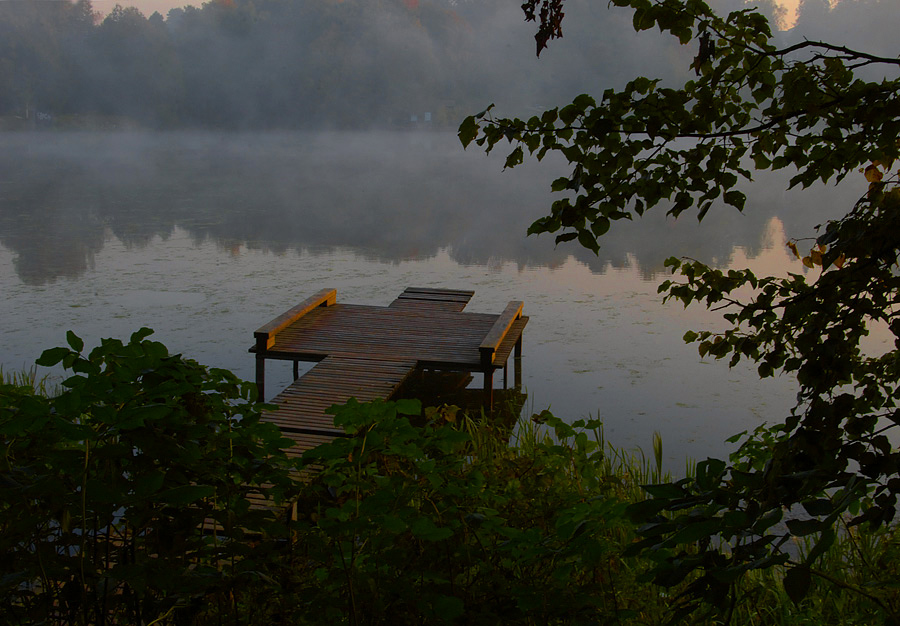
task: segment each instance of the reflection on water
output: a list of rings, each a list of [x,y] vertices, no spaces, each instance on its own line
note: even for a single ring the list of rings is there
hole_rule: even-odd
[[[549,182],[563,170],[560,163],[541,163],[502,173],[502,156],[462,151],[451,134],[295,134],[281,135],[81,135],[29,134],[0,136],[0,313],[4,319],[0,363],[5,369],[32,363],[42,348],[62,343],[67,328],[94,342],[102,336],[125,336],[146,324],[173,350],[252,379],[254,362],[246,351],[256,327],[321,287],[336,287],[340,300],[387,305],[407,285],[474,288],[473,311],[500,311],[510,299],[522,299],[531,318],[525,337],[524,383],[530,396],[528,411],[546,408],[571,419],[600,414],[610,440],[624,446],[648,445],[653,430],[660,430],[673,469],[678,470],[685,455],[702,458],[723,451],[722,441],[734,432],[783,417],[795,393],[789,380],[758,382],[752,370],[704,361],[680,339],[686,329],[721,324],[714,313],[661,305],[656,290],[666,255],[686,255],[722,265],[748,265],[760,271],[804,271],[784,250],[784,232],[800,237],[829,216],[820,212],[834,189],[803,194],[812,201],[800,207],[779,180],[754,189],[745,215],[726,210],[711,213],[700,228],[687,216],[675,221],[655,216],[613,230],[598,256],[571,246],[554,249],[551,238],[525,238],[526,226],[550,206]],[[273,374],[272,388],[288,383],[290,366]]]
[[[744,215],[728,208],[711,212],[700,229],[690,214],[673,221],[657,211],[636,223],[615,224],[598,257],[571,244],[555,250],[550,236],[525,238],[526,227],[550,207],[549,181],[564,171],[563,163],[545,161],[502,172],[503,155],[464,151],[451,133],[331,133],[261,134],[5,134],[0,137],[0,243],[15,252],[15,269],[22,280],[32,285],[80,275],[92,267],[94,255],[102,249],[110,234],[129,247],[144,247],[156,237],[168,237],[176,226],[185,229],[196,242],[211,241],[232,251],[242,247],[279,253],[289,251],[326,251],[351,247],[364,258],[389,262],[430,257],[445,249],[458,263],[487,265],[512,261],[523,267],[560,265],[572,254],[595,271],[627,266],[632,258],[647,279],[660,271],[665,254],[683,254],[711,262],[726,262],[737,244],[755,257],[769,219],[776,214],[799,235],[824,218],[814,197],[804,208],[791,206],[792,199],[783,193],[784,179],[755,186]]]

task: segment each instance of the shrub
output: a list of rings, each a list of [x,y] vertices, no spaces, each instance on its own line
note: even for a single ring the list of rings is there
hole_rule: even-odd
[[[178,355],[170,355],[164,345],[146,339],[151,330],[142,328],[127,343],[107,338],[85,357],[81,339],[69,332],[68,346],[45,351],[37,364],[47,366],[61,365],[72,374],[53,398],[35,394],[30,385],[0,384],[0,556],[3,564],[0,582],[0,614],[6,623],[104,624],[109,623],[154,623],[165,616],[184,623],[213,600],[227,602],[233,587],[255,580],[275,581],[272,570],[279,560],[270,557],[287,539],[287,527],[278,508],[292,490],[290,465],[280,447],[286,442],[274,426],[260,422],[261,405],[255,404],[255,388],[222,369],[209,369]]]

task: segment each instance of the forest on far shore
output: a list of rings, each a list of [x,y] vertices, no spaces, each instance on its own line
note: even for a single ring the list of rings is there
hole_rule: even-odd
[[[146,16],[135,8],[117,6],[103,17],[88,0],[60,1],[7,0],[0,3],[0,130],[45,126],[64,128],[346,129],[433,127],[456,129],[463,118],[496,103],[496,113],[528,118],[585,93],[601,94],[606,88],[619,89],[636,76],[663,77],[663,85],[677,86],[690,78],[696,50],[669,37],[643,38],[632,28],[633,13],[596,0],[567,0],[565,36],[536,58],[533,26],[523,20],[518,1],[468,0],[217,0]],[[884,0],[844,0],[831,7],[829,0],[803,0],[795,28],[776,32],[775,39],[783,45],[820,38],[889,55],[895,40],[895,3]],[[754,5],[775,21],[785,16],[772,0],[709,0],[721,13]]]
[[[217,0],[146,16],[135,8],[117,6],[103,17],[89,0],[50,2],[11,0],[0,3],[0,130],[45,126],[60,128],[150,128],[285,129],[437,127],[455,129],[463,118],[492,104],[521,116],[531,116],[579,94],[620,86],[635,75],[658,75],[683,79],[689,74],[693,52],[673,41],[637,42],[628,11],[611,11],[604,1],[568,0],[566,39],[537,59],[532,27],[522,19],[519,3],[478,0]],[[770,16],[776,9],[770,0],[759,0]],[[738,5],[744,0],[715,0],[715,4]]]
[[[391,0],[306,1],[272,0],[218,0],[146,17],[137,8],[117,6],[103,19],[88,0],[74,2],[0,2],[0,115],[6,128],[29,121],[33,124],[72,127],[122,123],[148,127],[274,128],[393,126],[430,123],[443,126],[454,124],[473,106],[484,106],[458,94],[477,94],[478,77],[467,74],[466,21],[448,5]]]

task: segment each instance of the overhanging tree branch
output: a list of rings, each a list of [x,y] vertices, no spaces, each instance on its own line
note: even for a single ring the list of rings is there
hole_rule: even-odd
[[[900,493],[900,452],[894,452],[878,421],[886,416],[896,421],[897,381],[900,377],[900,280],[896,270],[900,247],[900,185],[890,169],[900,155],[900,79],[864,80],[856,71],[862,67],[900,68],[900,57],[881,56],[822,41],[806,41],[777,49],[765,17],[749,9],[719,17],[701,0],[612,0],[611,5],[633,9],[634,30],[658,28],[685,43],[696,40],[701,49],[692,66],[697,77],[676,88],[660,88],[659,81],[637,76],[621,90],[606,90],[599,104],[587,95],[528,120],[467,118],[459,130],[464,146],[474,141],[489,151],[503,140],[514,146],[508,167],[522,162],[525,148],[540,159],[549,151],[559,151],[573,167],[570,175],[552,182],[553,191],[568,193],[529,229],[529,233],[558,233],[556,243],[572,240],[596,252],[613,221],[637,217],[660,203],[674,216],[696,205],[700,219],[713,207],[725,204],[743,210],[745,197],[737,182],[752,175],[747,160],[758,170],[796,169],[789,186],[840,179],[859,169],[870,188],[841,220],[829,221],[801,253],[794,239],[792,251],[817,278],[809,282],[805,274],[757,277],[748,270],[721,271],[691,260],[669,259],[666,264],[678,278],[662,283],[664,298],[728,309],[725,332],[689,331],[684,340],[697,343],[700,356],[755,363],[762,378],[782,373],[796,377],[799,390],[796,407],[768,436],[763,458],[754,457],[762,447],[746,446],[731,465],[712,459],[697,465],[697,476],[656,491],[649,502],[631,508],[633,520],[644,524],[645,537],[632,550],[656,560],[655,579],[659,584],[692,575],[691,597],[714,603],[728,597],[727,581],[751,570],[785,563],[784,544],[793,536],[819,536],[800,572],[785,579],[792,599],[806,592],[796,582],[827,549],[836,521],[852,507],[860,507],[853,523],[886,524],[894,518]],[[561,32],[563,0],[525,0],[525,19],[539,21],[538,51]],[[884,355],[867,355],[862,340],[873,321],[886,321],[895,342]],[[777,531],[785,507],[804,507],[810,519],[789,521]],[[734,294],[748,288],[754,294],[748,302]],[[691,543],[691,558],[678,558],[685,544]]]

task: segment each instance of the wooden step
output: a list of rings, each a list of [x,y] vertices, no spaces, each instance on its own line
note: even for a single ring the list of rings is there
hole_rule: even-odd
[[[435,310],[460,312],[464,309],[473,296],[475,291],[431,288],[409,287],[388,306],[392,308]]]

